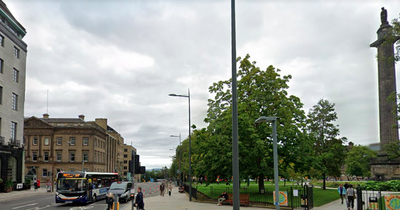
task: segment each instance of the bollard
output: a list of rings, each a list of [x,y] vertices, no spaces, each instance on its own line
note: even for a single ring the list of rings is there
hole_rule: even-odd
[[[115,194],[115,199],[113,207],[114,210],[119,210],[119,195],[117,194]]]

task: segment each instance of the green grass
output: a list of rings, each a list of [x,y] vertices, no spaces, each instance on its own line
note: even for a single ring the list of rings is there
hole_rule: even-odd
[[[262,202],[273,203],[272,198],[272,193],[274,190],[274,184],[271,182],[265,182],[265,188],[266,194],[258,194],[258,186],[255,182],[251,182],[248,188],[246,183],[241,183],[241,193],[244,193],[246,189],[246,193],[250,194],[250,201],[257,202]],[[331,202],[335,200],[339,199],[338,193],[336,189],[331,189],[323,190],[319,188],[314,188],[314,207],[318,207]],[[221,182],[219,185],[215,184],[211,184],[207,186],[203,185],[194,185],[197,189],[197,190],[210,197],[216,199],[223,191],[232,192],[232,185],[225,185],[225,182]],[[291,194],[290,192],[290,187],[302,189],[300,185],[292,185],[292,183],[287,182],[285,187],[283,182],[281,182],[279,187],[280,191],[288,191],[289,196],[290,198]],[[291,199],[289,199],[289,203]]]

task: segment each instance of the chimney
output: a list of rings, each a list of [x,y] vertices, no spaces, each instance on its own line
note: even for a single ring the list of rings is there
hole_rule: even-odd
[[[81,114],[81,115],[78,116],[80,119],[84,121],[85,120],[85,116]]]
[[[107,119],[105,118],[96,118],[95,121],[96,125],[97,124],[104,129],[107,130]]]
[[[44,115],[43,113],[43,119],[48,119],[49,118],[49,114],[45,113]]]

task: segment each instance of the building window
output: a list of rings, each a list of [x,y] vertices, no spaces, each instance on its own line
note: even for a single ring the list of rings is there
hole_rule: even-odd
[[[4,36],[0,35],[0,44],[3,48],[4,46]]]
[[[86,152],[84,153],[83,154],[83,161],[86,162],[88,161],[88,153]]]
[[[124,160],[124,164],[127,164],[127,160]]]
[[[17,110],[18,104],[18,95],[14,93],[12,93],[12,108],[13,110]]]
[[[124,152],[127,152],[127,149],[124,149]]]
[[[125,153],[124,158],[127,158],[127,155]]]
[[[124,166],[124,170],[127,170],[127,166]]]
[[[33,143],[33,145],[37,145],[38,143],[38,138],[37,137],[33,137],[32,145]]]
[[[97,139],[95,139],[95,147],[97,147]]]
[[[48,146],[49,144],[49,138],[45,138],[44,141],[44,145]]]
[[[14,56],[19,59],[20,55],[20,50],[18,48],[14,46]]]
[[[70,152],[69,156],[70,154],[70,162],[75,162],[75,152]]]
[[[44,161],[47,162],[49,161],[49,152],[44,152]]]
[[[38,155],[37,157],[37,152],[32,152],[32,161],[35,162],[37,161]]]
[[[2,98],[3,92],[3,88],[4,87],[0,86],[0,104],[2,104]]]
[[[0,60],[0,73],[3,73],[3,66],[4,62],[1,58]]]
[[[56,140],[56,144],[59,146],[62,145],[62,138],[60,137],[59,136]]]
[[[17,134],[17,123],[15,122],[11,122],[11,139],[16,140]]]
[[[88,139],[89,138],[85,137],[83,139],[83,145],[88,145]]]
[[[13,68],[13,81],[17,83],[19,82],[19,71],[17,69]]]
[[[48,173],[47,169],[42,169],[42,177],[47,177]]]
[[[62,153],[61,152],[57,152],[57,162],[61,162],[62,158]]]
[[[70,141],[69,144],[71,145],[75,145],[75,137],[70,137]]]

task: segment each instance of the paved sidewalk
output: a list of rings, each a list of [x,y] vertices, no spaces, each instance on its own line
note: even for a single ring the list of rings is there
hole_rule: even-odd
[[[216,204],[195,202],[189,202],[188,196],[184,193],[179,193],[177,187],[174,187],[170,197],[167,192],[165,196],[159,196],[144,198],[145,209],[158,210],[172,209],[177,210],[223,210],[232,209],[232,206],[228,205],[217,206]],[[249,207],[240,207],[249,210],[261,210],[265,208]],[[120,210],[131,210],[132,208],[131,202]]]
[[[34,190],[33,187],[29,190],[16,191],[12,191],[8,193],[0,193],[0,203],[6,201],[13,200],[25,197],[28,197],[40,194],[54,194],[54,191],[53,193],[49,192],[47,192],[46,187],[42,187],[37,190]]]
[[[339,199],[332,202],[322,206],[318,207],[314,207],[313,210],[347,210],[346,201],[342,204],[340,199]],[[356,207],[357,203],[355,199],[354,204],[354,209],[356,209]]]

